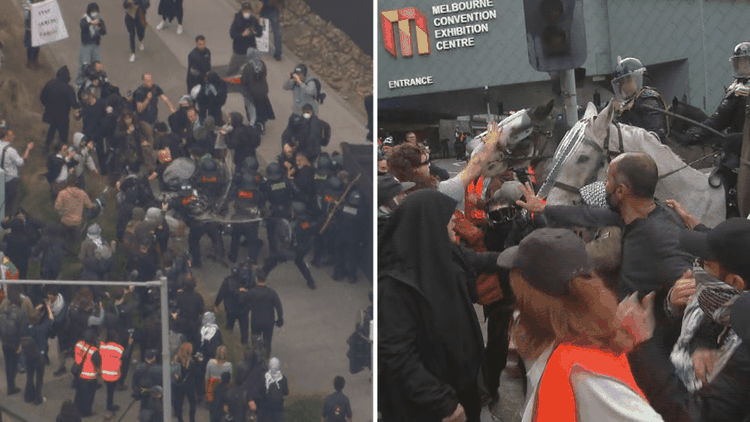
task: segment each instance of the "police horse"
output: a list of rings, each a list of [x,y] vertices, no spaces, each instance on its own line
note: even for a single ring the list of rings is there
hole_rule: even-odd
[[[680,203],[686,210],[707,226],[712,227],[723,221],[726,216],[725,194],[723,187],[712,187],[709,183],[709,174],[693,168],[684,162],[672,149],[661,143],[655,135],[641,128],[612,122],[614,113],[612,101],[598,115],[593,104],[589,104],[583,117],[566,134],[556,149],[546,180],[540,189],[538,195],[546,198],[547,204],[562,205],[580,204],[582,200],[580,189],[594,182],[604,180],[609,161],[622,152],[639,152],[649,154],[657,164],[660,179],[657,185],[655,197],[663,200],[673,199]]]

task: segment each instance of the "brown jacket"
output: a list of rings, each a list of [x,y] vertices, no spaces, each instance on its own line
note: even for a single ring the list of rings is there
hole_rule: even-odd
[[[69,187],[62,190],[57,197],[54,208],[61,216],[61,223],[67,227],[79,227],[81,223],[83,211],[84,207],[89,208],[95,208],[96,206],[84,191],[76,187]]]

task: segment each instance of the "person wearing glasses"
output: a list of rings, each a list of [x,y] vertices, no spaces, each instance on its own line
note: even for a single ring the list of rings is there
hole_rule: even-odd
[[[388,159],[388,170],[399,182],[412,182],[416,184],[409,192],[425,188],[436,189],[458,202],[462,201],[464,192],[468,184],[480,175],[482,164],[490,159],[497,143],[501,137],[501,132],[498,128],[497,123],[493,123],[492,128],[484,139],[485,147],[471,159],[465,169],[455,176],[443,181],[431,174],[430,167],[429,153],[425,146],[409,142],[396,146]]]

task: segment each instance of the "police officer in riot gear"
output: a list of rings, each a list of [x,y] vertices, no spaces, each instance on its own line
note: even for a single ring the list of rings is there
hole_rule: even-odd
[[[176,211],[180,217],[187,225],[189,229],[188,242],[189,251],[192,258],[191,264],[199,269],[202,265],[200,246],[200,239],[204,234],[208,234],[214,246],[215,257],[218,262],[223,263],[223,256],[224,254],[223,243],[219,224],[214,222],[200,220],[199,217],[207,211],[207,202],[206,198],[190,186],[186,185],[181,188],[179,196],[176,197],[171,205]]]
[[[229,196],[232,205],[234,209],[234,219],[240,222],[232,223],[232,228],[230,249],[228,257],[231,262],[237,262],[239,249],[241,242],[241,238],[244,237],[248,248],[248,258],[253,264],[257,263],[262,243],[258,237],[258,233],[261,217],[261,211],[265,205],[265,198],[260,188],[260,184],[256,182],[256,175],[251,173],[241,174],[235,187],[231,189]]]
[[[267,220],[266,230],[269,243],[269,254],[275,254],[279,252],[278,241],[276,234],[278,227],[285,222],[280,220],[291,220],[291,207],[293,199],[293,187],[286,176],[286,172],[282,165],[275,161],[268,164],[266,171],[266,180],[261,189],[265,197],[268,200],[270,216]]]
[[[622,102],[617,121],[628,125],[640,127],[657,134],[661,141],[665,141],[668,135],[668,122],[666,114],[649,109],[644,106],[665,110],[667,109],[666,103],[662,97],[654,88],[644,85],[644,77],[648,76],[646,68],[637,58],[626,58],[619,61],[615,70],[617,76],[611,81],[616,100]]]
[[[740,152],[742,144],[742,134],[747,112],[748,98],[750,94],[750,42],[741,42],[734,47],[732,55],[729,59],[732,63],[734,80],[727,90],[724,98],[711,116],[702,122],[705,125],[730,136],[723,141],[721,146],[723,153],[717,170],[727,192],[728,217],[734,215],[739,215],[737,208],[737,201],[735,188],[737,184],[737,170],[740,165]],[[687,133],[691,144],[699,144],[716,137],[706,129],[697,126],[689,129]]]
[[[322,234],[316,233],[314,241],[314,249],[312,265],[318,267],[325,265],[333,264],[333,244],[337,230],[335,218],[332,218],[325,230]],[[320,207],[320,220],[323,225],[346,188],[342,179],[337,176],[331,175],[327,177],[326,186],[322,193],[318,193],[318,203]]]
[[[359,240],[364,238],[362,231],[366,225],[364,219],[366,214],[363,208],[363,200],[361,192],[357,190],[352,190],[348,194],[344,202],[341,203],[336,212],[336,238],[335,245],[336,251],[334,255],[334,267],[333,280],[340,281],[347,277],[350,283],[355,283],[357,280],[357,266],[360,249]]]
[[[223,196],[226,186],[226,174],[213,157],[206,155],[199,160],[198,165],[198,170],[195,177],[195,186],[198,191],[207,198],[210,202],[215,204]]]
[[[314,234],[319,230],[320,226],[318,223],[311,223],[308,217],[305,204],[301,202],[293,202],[291,207],[293,219],[292,236],[292,244],[290,245],[293,250],[295,264],[306,281],[307,285],[310,289],[315,289],[316,285],[304,258],[310,250]],[[262,274],[266,277],[273,268],[280,262],[285,260],[284,255],[286,251],[280,251],[270,255],[262,268]]]

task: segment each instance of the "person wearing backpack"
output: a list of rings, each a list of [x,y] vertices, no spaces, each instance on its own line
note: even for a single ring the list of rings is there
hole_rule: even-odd
[[[34,142],[29,142],[22,157],[13,146],[15,138],[14,133],[7,121],[3,120],[0,123],[0,167],[5,173],[5,216],[14,216],[17,212],[20,199],[19,174],[19,170],[24,164],[34,146]]]
[[[333,381],[335,392],[327,397],[324,401],[321,418],[321,422],[352,422],[352,412],[349,400],[343,392],[343,389],[345,385],[345,379],[341,376],[336,376]]]
[[[283,422],[284,397],[290,394],[287,383],[287,379],[281,372],[279,359],[274,357],[269,360],[269,368],[265,375],[265,390],[258,405],[258,422]]]
[[[303,112],[302,109],[305,104],[312,105],[315,115],[318,115],[318,98],[320,93],[319,84],[319,80],[316,84],[317,79],[308,77],[308,71],[307,67],[304,63],[296,66],[293,71],[283,85],[283,89],[289,91],[293,91],[293,114],[301,116]]]
[[[2,346],[5,364],[5,368],[7,388],[7,396],[13,395],[21,391],[15,384],[15,378],[18,368],[19,354],[21,350],[21,346],[20,341],[22,337],[23,331],[28,325],[28,319],[21,307],[22,296],[16,291],[9,289],[8,296],[5,300],[9,303],[0,310],[0,342],[2,342]]]

